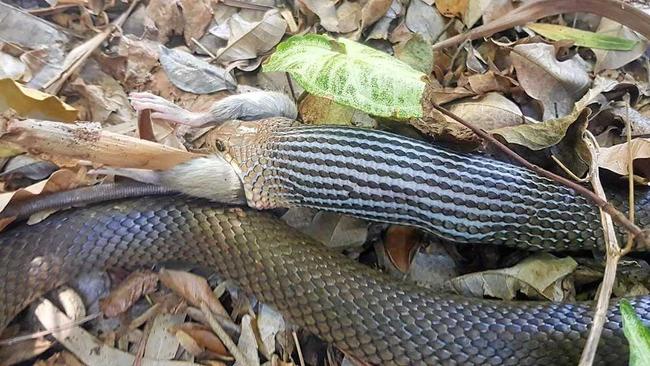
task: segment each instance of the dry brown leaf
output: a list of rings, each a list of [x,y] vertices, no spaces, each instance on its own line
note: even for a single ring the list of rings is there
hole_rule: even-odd
[[[102,342],[80,326],[71,326],[52,333],[52,336],[58,340],[63,346],[77,357],[86,365],[102,366],[125,365],[133,365],[136,361],[136,356],[109,346]],[[71,324],[72,320],[55,307],[49,300],[44,299],[39,301],[35,308],[35,313],[38,319],[46,330],[52,330],[67,324]],[[140,366],[198,366],[198,364],[185,361],[177,361],[155,360],[147,358],[139,358],[138,361]]]
[[[231,354],[227,350],[221,341],[207,326],[195,323],[184,323],[184,324],[176,326],[170,330],[178,336],[178,332],[183,332],[191,338],[200,349],[205,349],[224,357],[231,357]]]
[[[362,6],[357,2],[345,2],[336,9],[336,14],[338,21],[338,28],[340,33],[349,33],[359,29],[359,25],[361,21],[361,12]]]
[[[200,39],[205,33],[212,20],[213,15],[209,0],[180,0],[180,4],[184,21],[183,33],[186,45],[193,49],[197,46],[191,39]]]
[[[161,283],[185,299],[194,306],[200,307],[202,303],[206,304],[213,313],[228,316],[228,314],[214,294],[204,278],[184,271],[177,271],[164,269],[160,271],[159,276]]]
[[[273,9],[268,11],[260,21],[256,22],[249,22],[237,14],[233,15],[228,22],[230,27],[230,37],[226,46],[218,51],[215,60],[224,63],[236,61],[254,59],[273,48],[281,40],[285,33],[287,26],[286,22],[276,9]]]
[[[626,177],[628,176],[628,168],[629,158],[628,160],[629,149],[631,149],[633,158],[634,175],[641,178],[641,182],[647,183],[650,182],[650,139],[644,138],[638,138],[625,143],[600,149],[598,157],[599,167],[609,170],[619,175]]]
[[[178,340],[170,330],[175,327],[183,323],[186,316],[183,312],[179,314],[158,314],[154,320],[146,340],[146,344],[144,350],[144,357],[159,360],[171,360],[175,357],[180,344]]]
[[[436,0],[435,4],[440,13],[448,17],[457,17],[462,18],[468,9],[469,3],[470,0]]]
[[[4,366],[9,366],[30,360],[48,350],[53,344],[51,341],[43,338],[39,338],[35,339],[31,339],[12,345],[11,347],[5,346],[0,347],[0,364]]]
[[[162,44],[166,44],[173,35],[181,35],[183,31],[185,20],[181,11],[180,4],[180,0],[151,0],[147,6],[146,10],[145,27],[149,29],[149,32],[157,36],[157,40]]]
[[[393,265],[403,273],[407,273],[409,269],[415,252],[419,246],[420,235],[418,231],[410,227],[395,225],[391,225],[386,232],[384,242],[384,249],[386,255]]]
[[[370,25],[376,22],[386,14],[392,3],[392,0],[368,0],[361,10],[361,24],[360,29],[363,30]]]
[[[153,292],[157,289],[158,281],[158,274],[148,271],[137,271],[132,273],[115,289],[105,298],[100,300],[100,308],[106,317],[114,317],[126,311],[143,296]]]
[[[551,154],[557,158],[577,176],[582,176],[588,171],[591,154],[582,137],[588,123],[589,109],[576,110],[564,117],[533,124],[526,124],[510,127],[506,127],[491,131],[494,136],[525,157],[538,165],[549,166]]]
[[[496,92],[509,93],[511,88],[515,85],[513,80],[511,78],[498,74],[493,71],[487,71],[486,73],[480,74],[473,74],[467,78],[467,82],[471,90],[478,94],[484,94],[490,92]]]
[[[124,70],[112,75],[120,81],[125,81],[127,89],[134,89],[139,90],[151,77],[151,71],[158,66],[158,62],[160,50],[159,44],[155,42],[147,40],[140,40],[130,35],[122,37],[118,46],[117,53],[125,62]]]
[[[513,47],[511,55],[513,64],[517,72],[517,77],[522,87],[528,95],[542,102],[544,109],[544,120],[561,117],[571,112],[575,103],[587,90],[591,81],[582,64],[573,58],[559,62],[555,56],[555,49],[552,45],[540,43],[519,44]]]
[[[558,258],[546,253],[541,253],[527,258],[513,267],[468,274],[452,279],[449,283],[451,289],[466,296],[482,297],[487,296],[508,300],[514,299],[518,292],[534,297],[542,297],[554,301],[562,301],[566,300],[562,282],[565,277],[574,271],[578,263],[570,257]]]
[[[298,0],[300,4],[301,4],[319,17],[320,21],[322,27],[331,32],[339,32],[339,27],[338,20],[336,12],[335,3],[330,0]]]

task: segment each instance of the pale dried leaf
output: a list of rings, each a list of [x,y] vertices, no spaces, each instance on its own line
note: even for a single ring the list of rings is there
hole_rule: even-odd
[[[275,340],[277,334],[286,330],[285,322],[283,316],[278,312],[269,306],[261,304],[257,320],[257,327],[259,330],[261,340],[264,347],[263,353],[267,355],[275,353]]]
[[[577,263],[570,257],[558,258],[546,253],[541,253],[529,257],[512,267],[469,274],[458,277],[449,282],[450,287],[459,293],[468,296],[480,297],[487,296],[508,300],[514,299],[519,291],[529,296],[540,296],[553,301],[560,301],[564,300],[561,281],[575,270]]]
[[[185,21],[181,12],[180,4],[180,0],[151,0],[148,4],[146,10],[145,26],[157,32],[157,38],[160,43],[165,44],[174,35],[181,35],[184,29]]]
[[[257,346],[257,341],[254,329],[253,320],[250,315],[247,314],[242,317],[241,324],[241,334],[237,344],[237,346],[242,352],[249,364],[247,364],[238,360],[234,363],[234,366],[259,366],[260,363]]]
[[[11,346],[12,347],[4,346],[0,347],[0,364],[4,366],[10,366],[30,360],[48,350],[54,343],[44,338],[37,338],[20,342]]]
[[[136,361],[136,357],[130,354],[111,347],[94,337],[80,326],[75,326],[51,333],[63,346],[81,360],[84,364],[98,366],[129,365],[133,365]],[[60,327],[64,325],[72,323],[71,319],[67,317],[60,311],[48,300],[43,299],[38,302],[35,309],[35,313],[38,319],[46,330],[52,330]],[[198,364],[182,361],[176,361],[154,360],[147,358],[140,358],[138,361],[141,366],[198,366]]]
[[[475,98],[469,98],[456,101],[448,105],[448,109],[465,120],[472,121],[473,125],[484,130],[488,131],[500,128],[519,125],[527,121],[518,106],[513,102],[499,93],[491,92],[481,97]],[[458,123],[450,119],[449,119],[450,123]]]
[[[513,64],[516,70],[519,82],[528,95],[542,102],[544,109],[544,120],[564,116],[571,112],[575,103],[587,90],[591,81],[583,65],[574,58],[563,61],[558,61],[555,56],[555,50],[552,45],[540,43],[533,43],[529,44],[522,44],[514,46],[511,55]]]
[[[229,21],[231,32],[231,36],[226,47],[219,50],[216,57],[217,60],[222,63],[242,60],[254,59],[273,48],[281,40],[285,33],[287,27],[287,23],[277,10],[273,9],[268,11],[260,22],[248,22],[237,14],[233,15]]]
[[[628,156],[630,148],[632,151],[634,170],[634,175],[642,178],[644,182],[650,182],[650,139],[646,138],[638,138],[625,143],[600,149],[598,157],[599,166],[624,177],[628,176],[628,165],[629,161]]]
[[[338,28],[340,33],[349,33],[354,31],[358,29],[361,19],[361,10],[362,8],[360,4],[356,2],[345,2],[336,9],[336,13],[338,20]]]
[[[234,90],[237,86],[237,82],[225,69],[213,65],[196,57],[189,53],[174,49],[170,49],[160,46],[160,62],[171,82],[180,89],[195,94],[209,94],[217,91],[226,90]]]
[[[212,20],[213,16],[209,0],[181,0],[180,3],[182,10],[184,21],[184,26],[183,33],[186,44],[191,47],[195,47],[195,46],[191,39],[200,39],[205,33]]]
[[[206,326],[194,323],[186,323],[181,325],[180,325],[173,328],[172,332],[184,332],[187,336],[191,337],[194,342],[194,345],[225,357],[232,357],[225,347],[221,340]],[[195,347],[192,351],[196,351]],[[192,347],[191,342],[189,347]]]
[[[376,22],[385,15],[391,6],[393,0],[368,0],[363,7],[361,11],[361,24],[360,29],[363,30],[370,25]]]
[[[318,16],[322,27],[331,32],[339,32],[339,25],[334,1],[328,0],[299,0],[299,2],[312,12]]]
[[[363,220],[344,215],[326,212],[314,212],[308,209],[302,208],[296,208],[288,211],[283,217],[283,219],[299,230],[326,245],[333,248],[357,247],[363,245],[367,239],[368,231],[368,224]]]
[[[144,357],[159,360],[172,360],[176,354],[180,344],[178,340],[169,330],[181,324],[182,324],[185,318],[185,314],[158,314],[154,320],[148,338],[147,336]]]
[[[407,10],[405,21],[406,27],[412,31],[421,35],[427,42],[431,43],[437,39],[443,31],[445,24],[445,18],[439,13],[435,7],[428,5],[421,0],[412,0]]]
[[[623,25],[614,21],[603,17],[597,30],[597,33],[618,37],[630,40],[637,41],[637,43],[632,50],[626,51],[618,51],[595,49],[593,51],[596,56],[597,61],[594,67],[594,72],[598,72],[607,69],[616,69],[625,65],[628,63],[638,59],[645,51],[648,45],[647,40]]]

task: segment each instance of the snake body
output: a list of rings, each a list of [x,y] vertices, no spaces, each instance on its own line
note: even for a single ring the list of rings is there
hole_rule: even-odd
[[[576,364],[592,317],[588,304],[500,302],[444,296],[393,279],[324,249],[266,214],[237,208],[216,208],[210,202],[178,197],[152,197],[97,205],[73,211],[60,212],[34,227],[21,226],[0,235],[0,329],[34,298],[86,270],[116,266],[129,269],[168,260],[183,260],[207,266],[239,284],[245,291],[274,306],[296,325],[302,326],[353,355],[374,364],[491,364],[495,365]],[[573,191],[520,167],[474,155],[463,155],[389,133],[345,128],[317,127],[287,127],[286,121],[278,120],[260,129],[241,130],[224,141],[223,157],[232,165],[243,182],[249,205],[255,208],[309,206],[350,214],[367,219],[413,225],[453,241],[509,245],[528,249],[565,250],[602,248],[602,234],[598,210]],[[622,364],[627,357],[627,346],[621,331],[620,315],[612,304],[597,358],[599,364]],[[642,227],[650,224],[647,209],[650,199],[647,191],[637,197],[637,221]],[[650,319],[650,296],[632,300],[641,318]]]
[[[462,154],[387,132],[354,128],[328,127],[286,127],[281,120],[276,120],[250,139],[240,140],[230,146],[228,154],[244,183],[249,205],[261,209],[279,207],[306,206],[343,213],[370,220],[415,226],[453,242],[506,245],[531,250],[571,250],[603,248],[603,235],[599,211],[590,201],[566,187],[519,166],[477,155]],[[650,195],[645,191],[637,199],[637,219],[642,227],[650,224]],[[626,209],[625,198],[615,194],[611,199],[618,207]]]
[[[589,304],[540,303],[532,302],[504,302],[446,296],[396,280],[327,249],[307,237],[292,231],[280,221],[267,214],[240,208],[216,208],[209,201],[163,196],[108,202],[85,208],[60,212],[34,226],[19,226],[0,236],[0,330],[17,312],[46,291],[64,283],[80,273],[101,268],[117,267],[131,269],[171,260],[191,262],[211,268],[263,302],[274,305],[291,322],[305,328],[348,353],[374,364],[417,365],[460,364],[489,365],[576,365],[592,318]],[[621,329],[620,315],[614,303],[610,309],[598,353],[597,364],[623,365],[627,357],[627,345]],[[650,296],[633,299],[633,305],[642,318],[650,320]]]

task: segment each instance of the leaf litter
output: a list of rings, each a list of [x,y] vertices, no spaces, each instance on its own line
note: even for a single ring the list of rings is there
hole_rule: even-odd
[[[151,1],[147,4],[80,2],[74,6],[38,4],[22,1],[0,4],[0,111],[3,115],[1,134],[0,206],[5,207],[33,196],[116,179],[102,168],[162,169],[208,152],[209,129],[187,129],[157,118],[140,123],[127,98],[133,92],[152,92],[195,112],[206,111],[217,99],[249,89],[281,90],[297,101],[300,120],[312,124],[336,124],[389,129],[412,136],[450,142],[460,150],[486,150],[464,127],[420,104],[421,96],[442,105],[501,139],[528,159],[559,171],[555,157],[578,176],[590,165],[579,136],[588,129],[604,147],[599,156],[600,167],[618,177],[627,176],[628,150],[632,150],[636,184],[648,186],[650,153],[647,42],[643,25],[578,14],[532,19],[534,5],[507,0],[433,1],[417,0],[301,1],[278,8],[274,1]],[[67,337],[55,333],[54,338],[37,337],[18,343],[18,352],[0,353],[0,364],[16,364],[36,357],[43,364],[242,364],[300,364],[295,342],[317,363],[328,358],[336,364],[350,364],[350,358],[334,357],[299,332],[294,343],[291,326],[279,313],[204,273],[165,269],[158,273],[110,273],[114,288],[109,294],[100,282],[91,282],[102,295],[103,319],[86,319],[80,314],[65,314],[47,300],[39,300],[33,314],[48,331],[68,323]],[[592,297],[601,269],[585,271],[581,264],[594,258],[576,253],[575,258],[450,246],[411,230],[401,230],[344,216],[289,210],[285,219],[300,230],[362,262],[383,267],[389,274],[436,289],[448,287],[467,295],[492,298],[561,300]],[[441,45],[469,29],[488,29],[485,38],[444,50]],[[616,291],[625,294],[643,293],[650,285],[646,279],[624,275]],[[627,332],[635,347],[644,348],[643,332],[625,307]],[[491,24],[509,11],[541,36],[532,36],[523,28]],[[20,322],[3,334],[8,339],[37,330],[28,322]],[[325,72],[336,77],[326,81],[315,77]],[[30,223],[45,219],[49,212],[33,216]],[[632,129],[633,141],[625,143],[626,129]],[[96,124],[72,125],[74,121],[90,121]],[[67,123],[54,126],[41,120]]]

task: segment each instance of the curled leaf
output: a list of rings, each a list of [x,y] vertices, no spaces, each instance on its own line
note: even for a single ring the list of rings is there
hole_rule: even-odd
[[[650,139],[646,138],[637,138],[625,143],[612,146],[600,149],[598,157],[599,167],[609,170],[619,175],[624,176],[628,176],[628,166],[629,162],[628,155],[631,148],[633,157],[634,175],[645,183],[650,182]]]
[[[167,48],[161,45],[160,62],[170,81],[178,88],[185,91],[197,94],[207,94],[223,90],[233,90],[237,87],[237,83],[231,75],[224,69],[210,64],[186,52]]]
[[[577,268],[577,263],[571,257],[557,258],[549,254],[541,253],[530,257],[512,267],[495,270],[491,270],[464,275],[451,280],[448,284],[452,289],[461,294],[480,297],[487,296],[508,300],[513,300],[519,291],[529,296],[541,296],[550,300],[559,301],[564,300],[561,281]]]
[[[137,271],[132,273],[114,290],[105,298],[100,300],[100,308],[107,317],[114,317],[126,311],[138,300],[143,296],[153,292],[157,289],[158,281],[157,273],[141,271]]]

